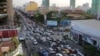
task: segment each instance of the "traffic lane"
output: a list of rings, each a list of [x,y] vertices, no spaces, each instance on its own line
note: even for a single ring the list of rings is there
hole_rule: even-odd
[[[34,46],[31,40],[27,39],[26,42],[27,47],[29,55],[32,55],[34,52]]]
[[[24,56],[28,56],[27,48],[25,42],[22,42],[22,48]]]
[[[68,32],[53,32],[56,34],[51,35],[52,38],[56,40],[59,39],[57,40],[62,40],[64,35],[66,35],[70,36],[70,33]]]
[[[29,46],[29,42],[27,46],[28,46],[29,49],[30,44]]]
[[[27,50],[28,56],[32,55],[31,54],[29,43],[28,44],[27,40],[25,40],[25,43],[27,47]]]
[[[30,45],[29,41],[26,40],[25,43],[27,46],[27,52],[28,50],[27,54],[29,55],[26,56],[30,56],[31,54],[31,50],[30,52],[31,48],[30,50],[31,43]],[[26,20],[25,22],[25,17],[19,12],[17,11],[18,14],[21,15],[22,19],[23,17],[23,24],[27,26],[25,27],[28,27],[27,24]],[[25,34],[23,34],[24,36],[25,38]],[[23,46],[23,48],[24,48],[24,47]]]

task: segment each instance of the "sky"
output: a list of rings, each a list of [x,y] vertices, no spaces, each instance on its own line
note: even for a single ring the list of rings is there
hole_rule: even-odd
[[[60,7],[68,7],[70,3],[70,0],[50,0],[50,5],[55,4]],[[13,0],[13,5],[16,6],[22,6],[24,4],[30,2],[28,1],[33,1],[37,3],[39,7],[42,3],[42,0]],[[82,4],[87,3],[89,3],[90,7],[91,5],[92,0],[76,0],[76,6],[82,6]]]

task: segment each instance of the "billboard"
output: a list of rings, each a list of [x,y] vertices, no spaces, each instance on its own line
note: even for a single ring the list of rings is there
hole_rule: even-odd
[[[51,20],[47,20],[47,26],[57,26],[57,21]]]
[[[61,26],[66,26],[70,25],[71,21],[72,20],[61,20],[60,23]]]
[[[0,31],[0,33],[3,33],[1,34],[0,35],[1,38],[6,38],[13,37],[18,35],[17,32],[17,30],[4,30]]]

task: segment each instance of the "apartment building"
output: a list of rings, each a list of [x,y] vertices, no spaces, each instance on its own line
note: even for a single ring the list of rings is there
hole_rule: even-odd
[[[9,23],[13,22],[14,10],[13,9],[12,0],[0,0],[0,25],[8,24]]]

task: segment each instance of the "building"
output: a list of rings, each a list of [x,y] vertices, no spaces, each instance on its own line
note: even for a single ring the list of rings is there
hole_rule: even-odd
[[[28,16],[33,16],[35,11],[39,10],[38,9],[38,4],[36,2],[30,1],[30,2],[25,4],[24,6],[24,10],[22,7],[22,10],[26,13],[27,13]]]
[[[55,5],[57,4],[53,4],[50,8],[50,11],[58,11],[59,10],[57,6]]]
[[[85,3],[84,5],[83,3],[82,10],[86,12],[90,9],[89,4],[90,3]]]
[[[75,0],[70,0],[70,6],[72,10],[75,8]]]
[[[100,21],[100,0],[92,0],[92,6],[91,13],[97,16],[97,20],[98,18]]]
[[[78,10],[81,10],[85,12],[86,12],[90,9],[89,4],[90,3],[87,3],[83,4],[83,6],[79,6],[75,8]]]
[[[38,8],[38,4],[36,2],[30,1],[30,2],[25,5],[24,5],[26,13],[27,12],[32,11],[36,11]]]
[[[76,43],[83,46],[86,45],[91,45],[95,47],[99,50],[100,50],[100,21],[96,20],[74,20],[72,21],[71,22],[71,40],[72,40]]]
[[[98,3],[97,5],[98,0],[92,0],[92,7],[91,11],[92,9],[91,13],[96,15],[97,13],[97,7]]]
[[[5,24],[10,23],[12,24],[13,20],[14,12],[12,4],[12,0],[0,0],[0,23],[1,25]]]
[[[9,51],[14,50],[15,46],[14,45],[11,41],[7,41],[0,43],[0,55],[3,56],[3,53],[6,53],[4,52],[9,53]]]
[[[42,6],[45,7],[49,7],[49,0],[42,0]]]

